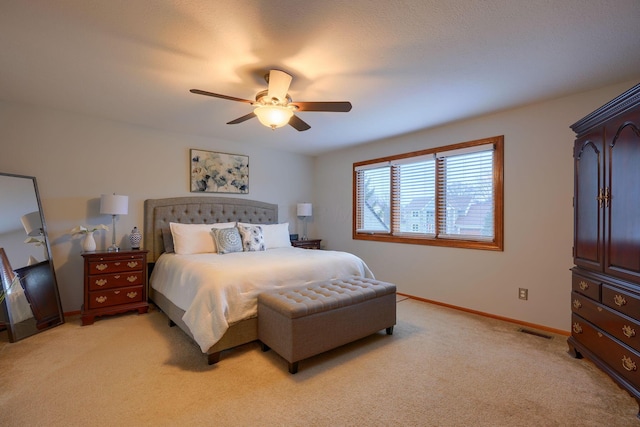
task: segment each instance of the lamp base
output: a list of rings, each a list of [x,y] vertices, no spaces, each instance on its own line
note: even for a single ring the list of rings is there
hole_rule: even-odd
[[[112,216],[112,245],[106,249],[109,252],[119,252],[120,248],[116,245],[116,223],[115,218],[116,220],[116,216],[114,213]]]

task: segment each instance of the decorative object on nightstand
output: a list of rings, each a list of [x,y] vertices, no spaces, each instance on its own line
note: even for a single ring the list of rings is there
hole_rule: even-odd
[[[105,224],[100,224],[94,227],[76,226],[69,232],[73,235],[81,234],[85,236],[83,242],[83,252],[92,252],[96,250],[96,243],[94,238],[93,233],[98,230],[107,230],[109,229]]]
[[[81,254],[84,258],[84,303],[82,307],[82,325],[92,325],[96,316],[111,315],[136,310],[141,314],[146,313],[149,306],[147,300],[147,250],[136,250],[134,251],[103,251]]]
[[[295,240],[291,241],[291,246],[306,249],[317,249],[317,250],[321,249],[321,239],[310,239],[312,240],[306,239],[308,240]]]
[[[132,249],[137,250],[140,248],[140,244],[141,242],[142,236],[139,232],[137,227],[134,227],[130,235],[129,236],[131,247]]]
[[[312,203],[297,203],[297,216],[303,218],[303,234],[301,240],[307,240],[307,218],[312,216]]]
[[[128,196],[120,195],[116,195],[115,193],[111,195],[105,194],[101,195],[100,212],[102,214],[107,214],[112,215],[112,244],[107,250],[111,252],[117,252],[121,249],[116,244],[116,230],[115,226],[116,220],[116,215],[126,215],[128,212]]]

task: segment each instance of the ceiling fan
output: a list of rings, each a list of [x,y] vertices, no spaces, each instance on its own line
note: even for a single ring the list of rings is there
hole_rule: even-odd
[[[291,96],[287,93],[292,80],[292,76],[280,70],[273,69],[264,77],[268,84],[268,89],[258,92],[255,97],[255,101],[214,93],[197,89],[190,89],[191,93],[251,104],[255,108],[252,112],[229,122],[226,124],[238,124],[257,116],[262,124],[273,129],[279,128],[288,124],[300,132],[310,129],[309,125],[294,114],[299,111],[334,112],[347,112],[351,110],[352,106],[350,102],[292,102]]]

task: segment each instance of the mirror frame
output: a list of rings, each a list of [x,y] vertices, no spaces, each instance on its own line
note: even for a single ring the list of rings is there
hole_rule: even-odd
[[[10,342],[14,342],[28,337],[60,325],[65,322],[64,313],[62,309],[57,280],[52,258],[49,240],[46,225],[36,178],[32,176],[4,173],[0,172],[0,177],[6,177],[30,180],[32,184],[42,227],[43,250],[47,259],[32,265],[12,269],[6,256],[3,257],[4,266],[0,271],[3,280],[12,279],[14,274],[18,279],[23,291],[26,289],[25,293],[31,312],[37,312],[41,306],[48,315],[36,320],[35,324],[26,328],[18,328],[13,319],[9,299],[5,297],[0,305],[1,312],[0,321],[7,329]],[[5,287],[4,283],[0,280],[0,286]],[[37,293],[28,294],[30,291],[37,291]],[[57,308],[57,315],[53,313]],[[46,296],[45,300],[40,298]]]

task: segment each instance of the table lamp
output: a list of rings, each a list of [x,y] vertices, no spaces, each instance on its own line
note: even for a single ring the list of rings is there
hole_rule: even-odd
[[[297,203],[297,216],[303,218],[303,234],[301,240],[308,240],[307,233],[307,225],[306,218],[312,216],[312,203]]]
[[[114,194],[105,194],[101,195],[100,208],[100,214],[108,214],[112,215],[112,245],[107,250],[110,252],[117,252],[121,249],[116,244],[116,215],[126,215],[128,212],[128,196],[118,195]]]

